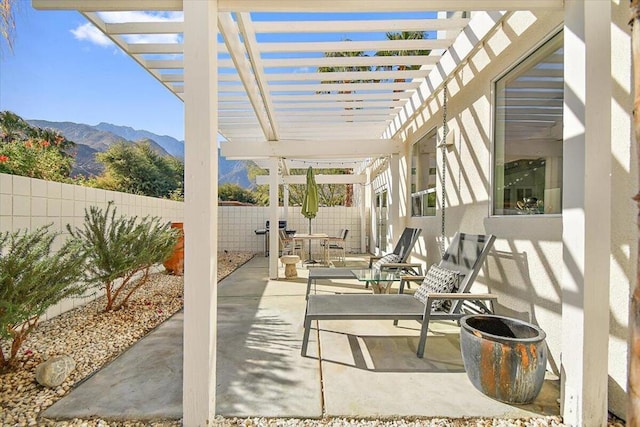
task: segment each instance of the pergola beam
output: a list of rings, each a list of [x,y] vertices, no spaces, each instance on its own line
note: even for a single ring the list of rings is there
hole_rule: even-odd
[[[359,0],[343,0],[339,2],[332,0],[316,0],[312,1],[288,0],[280,0],[276,2],[268,0],[218,0],[218,10],[222,12],[360,12],[364,11],[373,12],[392,12],[430,10],[483,10],[488,11],[511,10],[562,10],[564,5],[563,0],[412,0],[370,0],[366,2]],[[73,10],[89,12],[94,11],[183,11],[183,0],[32,0],[34,9],[51,10]]]
[[[262,63],[261,53],[252,24],[251,18],[248,13],[238,13],[236,16],[238,26],[248,55],[248,59],[253,68],[253,75],[262,98],[265,111],[270,123],[273,134],[271,140],[279,140],[278,124],[274,114],[274,107],[268,87],[267,78],[264,72],[264,67]],[[256,111],[256,114],[260,113]]]
[[[348,57],[326,57],[304,58],[279,58],[263,59],[262,61],[265,68],[296,67],[320,67],[359,66],[371,66],[418,65],[435,65],[442,56],[433,54],[435,55],[394,56],[370,56]]]
[[[409,90],[419,88],[420,82],[396,82],[362,83],[331,83],[299,84],[270,84],[268,87],[271,93],[278,92],[311,92],[313,93],[327,91],[361,91],[365,90],[372,91],[384,91]]]
[[[341,41],[319,42],[269,42],[261,43],[261,51],[267,53],[277,52],[282,53],[309,52],[351,52],[384,51],[421,50],[444,49],[450,46],[453,40],[445,39],[416,39],[414,40],[386,40],[364,41]]]
[[[254,26],[256,33],[315,33],[370,32],[411,31],[433,31],[463,28],[470,20],[466,18],[452,18],[450,19],[411,19],[365,20],[315,21],[255,21]]]
[[[236,69],[255,112],[265,137],[268,141],[276,139],[275,130],[270,118],[265,111],[264,101],[252,72],[252,67],[250,61],[247,57],[247,51],[239,38],[240,32],[238,26],[229,13],[219,13],[218,20],[218,27],[223,36],[228,50],[235,65]]]
[[[184,29],[184,22],[168,22],[137,22],[115,23],[106,23],[105,26],[107,34],[172,34],[183,33]]]
[[[183,44],[179,43],[133,43],[128,45],[127,50],[130,54],[182,54],[184,49]]]
[[[32,5],[35,9],[46,10],[75,10],[81,12],[114,11],[183,11],[183,0],[79,0],[32,0]]]
[[[366,183],[366,175],[362,174],[353,175],[353,174],[332,175],[322,174],[314,175],[317,184],[362,184]],[[287,184],[306,184],[306,175],[287,175],[280,178],[280,183]],[[256,185],[269,185],[269,176],[265,175],[258,175],[256,178]]]
[[[268,74],[267,80],[271,82],[280,81],[326,81],[331,82],[349,80],[385,80],[396,79],[401,80],[423,77],[429,74],[430,70],[424,69],[418,70],[384,71],[355,71],[333,72],[310,72],[290,73]]]
[[[366,2],[359,0],[316,0],[312,1],[286,0],[273,1],[269,0],[219,0],[219,7],[220,11],[239,12],[359,12],[365,11],[370,12],[399,12],[404,11],[408,12],[426,10],[469,10],[473,11],[482,10],[488,11],[509,10],[539,10],[543,11],[556,10],[563,10],[564,4],[563,0],[424,0],[370,0]]]
[[[320,144],[316,143],[311,144],[305,140],[281,140],[277,142],[267,141],[260,142],[250,141],[244,141],[224,142],[220,144],[221,150],[221,155],[229,159],[245,159],[274,157],[326,158],[362,158],[364,152],[369,156],[377,156],[398,153],[404,150],[403,143],[392,139],[376,139],[366,140],[347,139],[343,140],[333,139],[324,141]]]

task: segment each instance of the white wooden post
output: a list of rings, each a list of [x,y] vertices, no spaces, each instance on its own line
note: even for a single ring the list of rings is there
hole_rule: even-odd
[[[286,184],[283,184],[283,220],[288,221],[289,200],[289,184],[284,183]]]
[[[278,158],[270,158],[269,189],[269,198],[270,202],[269,215],[270,227],[269,254],[269,277],[272,279],[278,279],[279,245],[279,220],[278,197]]]
[[[216,361],[217,269],[217,177],[218,169],[217,146],[217,1],[184,1],[184,66],[185,150],[185,187],[184,226],[185,236],[184,307],[183,426],[204,426],[212,424],[215,414]]]
[[[400,157],[397,153],[390,156],[389,166],[391,177],[389,184],[387,207],[388,217],[391,229],[389,234],[392,242],[396,242],[400,236],[401,230],[402,232],[400,211],[402,203],[400,201],[401,197],[400,184]],[[388,248],[382,248],[383,253],[390,249]]]
[[[367,249],[367,239],[368,231],[370,227],[367,221],[367,197],[368,185],[361,185],[359,188],[359,198],[360,220],[360,252],[364,254]],[[366,184],[370,185],[369,180],[369,169],[366,169]]]
[[[565,423],[574,426],[604,426],[607,422],[607,400],[609,313],[609,287],[611,222],[611,103],[612,95],[611,72],[611,5],[609,1],[565,0],[564,52],[564,77],[563,206],[562,340],[562,413]]]

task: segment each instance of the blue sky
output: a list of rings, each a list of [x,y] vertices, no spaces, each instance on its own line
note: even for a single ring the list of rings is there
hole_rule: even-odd
[[[112,45],[101,45],[93,32],[87,30],[85,18],[77,12],[37,11],[31,8],[30,1],[20,0],[16,15],[16,35],[13,53],[3,44],[0,62],[0,110],[10,110],[26,119],[40,119],[54,121],[68,121],[93,125],[104,122],[146,130],[162,135],[168,135],[180,140],[184,140],[184,118],[183,103],[130,58]]]
[[[0,59],[0,110],[10,110],[26,119],[38,119],[54,121],[68,121],[93,125],[104,122],[146,130],[162,135],[168,135],[180,140],[184,140],[184,118],[183,103],[90,24],[78,12],[42,11],[33,10],[29,0],[19,0],[15,13],[16,33],[13,54],[3,44]],[[303,19],[326,18],[326,14],[255,14],[254,19]],[[385,39],[385,34],[360,33],[356,34],[334,34],[327,36],[336,39]],[[435,18],[434,12],[392,14],[397,18]],[[342,15],[336,14],[331,19],[375,18],[375,14]],[[132,21],[144,20],[140,12],[130,12]],[[161,19],[171,20],[177,18],[173,13],[161,14]],[[275,42],[289,36],[280,34],[271,36]],[[306,37],[313,39],[319,37],[313,34]],[[106,21],[110,21],[109,16],[102,16]],[[175,34],[160,37],[177,37]],[[176,40],[160,40],[171,43]],[[134,36],[141,38],[150,36]]]

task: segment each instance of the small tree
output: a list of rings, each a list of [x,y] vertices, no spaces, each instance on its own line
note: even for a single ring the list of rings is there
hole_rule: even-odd
[[[110,202],[106,210],[93,206],[85,211],[85,220],[82,229],[67,227],[72,236],[82,242],[83,250],[89,262],[86,271],[86,281],[93,283],[100,283],[105,289],[107,301],[104,311],[117,310],[125,306],[133,293],[146,283],[151,266],[167,259],[175,246],[178,236],[178,231],[170,228],[170,223],[162,223],[158,217],[132,217],[116,216],[116,209]],[[131,283],[135,275],[141,271],[143,275],[137,282]]]
[[[237,201],[247,203],[255,203],[255,199],[251,191],[244,188],[237,184],[233,183],[224,183],[219,185],[218,190],[218,196],[220,200],[227,201]]]
[[[183,184],[184,166],[181,161],[171,156],[164,156],[159,154],[153,149],[148,141],[142,141],[134,144],[122,142],[111,145],[107,151],[96,154],[96,160],[104,164],[105,168],[104,174],[95,178],[93,185],[99,188],[136,194],[141,194],[153,197],[167,198],[182,190]]]
[[[82,294],[88,286],[80,280],[84,266],[84,260],[78,242],[72,239],[65,242],[59,251],[52,253],[52,245],[57,235],[49,231],[49,225],[32,231],[16,232],[12,233],[6,232],[0,234],[0,337],[10,342],[10,350],[7,357],[0,346],[0,371],[7,370],[14,365],[16,355],[30,332],[35,328],[41,315],[50,307],[65,298]]]

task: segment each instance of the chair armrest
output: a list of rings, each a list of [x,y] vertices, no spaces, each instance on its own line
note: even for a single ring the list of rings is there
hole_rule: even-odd
[[[438,299],[466,300],[497,300],[498,296],[494,294],[484,293],[479,294],[463,293],[429,293],[426,297],[433,300]]]
[[[421,264],[417,263],[386,263],[381,265],[381,269],[384,268],[399,268],[408,267],[417,268],[421,268]]]
[[[423,281],[426,276],[405,275],[403,275],[399,277],[401,280],[406,281],[419,282]]]
[[[369,268],[372,268],[373,263],[378,260],[382,258],[382,256],[371,256],[369,260]]]

